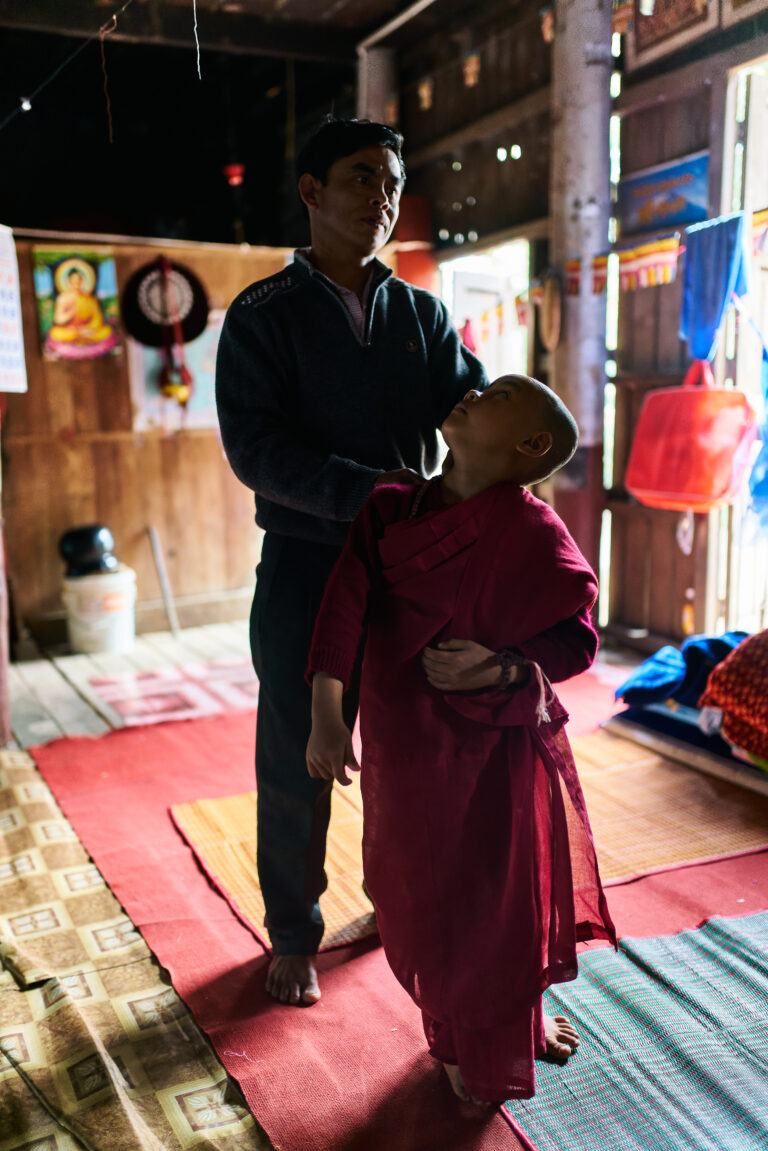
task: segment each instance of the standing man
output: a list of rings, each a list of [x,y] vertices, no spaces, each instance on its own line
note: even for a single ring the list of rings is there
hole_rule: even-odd
[[[417,483],[437,466],[437,427],[469,389],[486,385],[482,365],[462,346],[444,305],[431,294],[395,278],[375,256],[392,234],[404,181],[401,136],[388,126],[364,121],[328,119],[297,157],[298,191],[310,218],[311,247],[297,252],[288,268],[245,289],[231,304],[223,327],[217,362],[217,404],[224,448],[236,476],[256,494],[256,520],[265,532],[251,617],[251,649],[260,687],[256,743],[258,818],[258,867],[273,955],[267,977],[267,991],[281,1002],[308,1005],[321,998],[314,961],[324,930],[318,899],[327,886],[324,863],[332,783],[308,777],[305,755],[311,724],[311,691],[304,678],[313,627],[328,575],[340,553],[351,522],[375,486],[384,483]],[[357,683],[345,698],[345,720],[352,727],[357,709]]]

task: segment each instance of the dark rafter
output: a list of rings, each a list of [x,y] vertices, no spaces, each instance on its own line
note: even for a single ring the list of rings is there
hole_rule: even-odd
[[[295,59],[335,65],[351,65],[355,58],[355,38],[347,32],[332,29],[326,26],[262,20],[246,13],[214,11],[198,7],[198,35],[201,48],[220,52]],[[76,38],[93,36],[122,4],[116,0],[112,6],[95,5],[84,0],[33,0],[0,0],[0,27],[55,34]],[[184,8],[157,3],[133,3],[119,18],[110,39],[191,49],[195,45],[191,4]]]

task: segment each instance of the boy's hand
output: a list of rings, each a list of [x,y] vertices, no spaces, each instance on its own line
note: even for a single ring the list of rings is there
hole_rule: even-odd
[[[435,647],[426,647],[422,653],[422,663],[428,682],[439,691],[448,692],[480,690],[497,686],[501,680],[502,671],[495,652],[473,641],[454,639],[442,642]]]
[[[351,733],[340,717],[330,716],[322,718],[314,717],[310,737],[307,747],[306,758],[309,775],[313,778],[335,780],[342,785],[349,785],[352,781],[345,771],[347,766],[356,771],[360,769],[353,750]]]
[[[353,751],[351,733],[344,722],[342,710],[343,682],[321,671],[313,677],[312,690],[312,726],[306,754],[306,760],[309,774],[312,778],[336,780],[344,786],[352,782],[346,773],[345,767],[361,770]]]

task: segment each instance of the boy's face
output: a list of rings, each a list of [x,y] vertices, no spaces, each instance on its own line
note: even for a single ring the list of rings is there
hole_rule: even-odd
[[[304,174],[299,181],[300,194],[309,211],[313,247],[332,248],[336,255],[373,256],[388,240],[398,216],[403,180],[398,159],[391,149],[384,147],[368,147],[335,161],[329,169],[327,183],[323,184],[309,174]]]
[[[510,375],[498,378],[484,392],[470,391],[448,416],[442,426],[443,436],[456,455],[482,453],[495,456],[506,455],[511,458],[519,445],[546,429],[544,394],[543,385],[525,376]]]

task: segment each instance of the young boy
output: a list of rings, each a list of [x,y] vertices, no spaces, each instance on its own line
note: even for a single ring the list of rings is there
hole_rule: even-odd
[[[615,936],[602,890],[584,801],[563,726],[568,717],[550,686],[589,667],[598,643],[589,615],[597,590],[595,577],[555,512],[525,490],[567,462],[579,438],[572,416],[549,388],[525,376],[506,376],[481,393],[469,391],[441,427],[452,454],[451,468],[419,489],[390,486],[375,490],[354,523],[346,547],[331,575],[315,628],[308,673],[313,685],[313,727],[306,754],[310,776],[348,783],[345,767],[358,768],[340,706],[363,632],[367,628],[361,696],[365,874],[387,958],[397,978],[421,1009],[429,1051],[444,1064],[457,1096],[475,1101],[530,1097],[534,1092],[534,1056],[569,1057],[579,1041],[567,1019],[542,1016],[541,993],[548,985],[577,978],[576,941]]]

